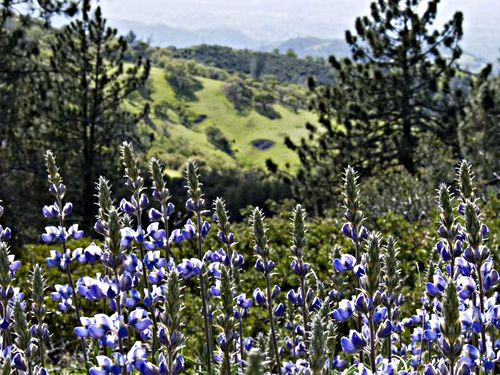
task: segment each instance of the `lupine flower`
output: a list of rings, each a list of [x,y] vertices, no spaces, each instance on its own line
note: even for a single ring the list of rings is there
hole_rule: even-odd
[[[101,259],[103,253],[101,248],[94,243],[92,243],[84,249],[82,248],[78,248],[73,251],[72,258],[77,260],[80,263],[92,263],[97,261]]]
[[[186,240],[188,240],[192,238],[196,233],[196,228],[192,221],[189,219],[186,223],[182,229],[176,229],[172,231],[169,241],[171,242],[180,243]]]
[[[334,259],[333,263],[334,267],[337,272],[344,272],[348,270],[351,270],[356,265],[356,261],[355,257],[349,254],[342,254],[339,260],[339,258]]]
[[[71,306],[72,302],[72,290],[70,286],[66,285],[57,284],[56,283],[55,288],[56,291],[51,293],[51,295],[52,299],[56,301],[60,301],[58,305],[59,310],[61,311],[65,311]]]
[[[354,310],[354,306],[352,302],[346,299],[343,300],[339,302],[339,306],[338,308],[333,310],[332,315],[335,320],[339,321],[343,321],[347,319],[353,314]]]
[[[427,290],[432,297],[436,296],[440,294],[444,291],[447,284],[445,279],[444,279],[441,275],[437,274],[433,276],[433,283],[429,282],[426,283],[426,286]]]
[[[115,352],[112,359],[106,356],[98,355],[96,358],[98,366],[97,367],[93,367],[89,369],[89,375],[120,375],[122,371],[122,367],[125,366],[125,360],[122,354]]]
[[[262,305],[266,303],[266,299],[263,292],[259,289],[261,288],[256,288],[253,293],[254,300],[255,300],[258,305]]]
[[[200,260],[196,258],[192,258],[190,259],[183,259],[181,265],[180,263],[177,267],[177,271],[182,278],[187,279],[200,274],[201,270],[202,264]]]
[[[362,334],[354,330],[350,330],[349,337],[342,337],[341,342],[342,350],[348,353],[355,353],[360,351],[364,349],[367,344],[367,342],[364,338]]]
[[[138,331],[143,331],[151,325],[151,320],[148,316],[148,314],[146,310],[142,309],[139,308],[130,312],[128,318],[128,324]]]

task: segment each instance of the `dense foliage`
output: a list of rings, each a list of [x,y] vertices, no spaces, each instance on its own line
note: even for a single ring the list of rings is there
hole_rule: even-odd
[[[300,59],[292,54],[269,53],[265,52],[258,52],[247,50],[236,50],[229,47],[205,45],[194,47],[181,49],[171,48],[173,57],[196,60],[206,65],[221,68],[232,73],[241,73],[249,75],[257,79],[264,75],[273,75],[282,83],[288,83],[305,84],[309,76],[315,76],[321,84],[332,83],[334,79],[326,63],[323,59]]]

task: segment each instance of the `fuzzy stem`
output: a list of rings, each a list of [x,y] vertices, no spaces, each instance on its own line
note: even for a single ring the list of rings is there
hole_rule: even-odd
[[[118,317],[121,321],[122,312],[121,308],[120,295],[120,291],[117,296],[115,301],[117,309]],[[123,348],[122,338],[119,337],[118,339],[120,354],[125,355]],[[119,285],[119,279],[117,270],[116,269],[114,270],[115,280],[118,287]],[[122,365],[122,375],[126,375],[127,374],[126,367]],[[153,358],[154,356],[154,351],[153,353]]]
[[[78,324],[80,324],[81,318],[80,312],[80,308],[70,268],[70,265],[66,265],[66,270],[68,278],[72,292],[72,296],[75,304],[75,308],[77,320]],[[57,198],[56,196],[59,209],[58,219],[61,230],[64,229],[63,206],[61,197],[58,193]],[[82,352],[86,368],[89,370],[88,359],[86,349],[85,339],[81,336],[81,342]],[[64,254],[66,250],[66,240],[63,236],[62,243],[62,253]]]
[[[240,311],[239,318],[239,328],[238,326],[239,332],[239,338],[240,344],[239,342],[240,350],[240,366],[243,373],[245,368],[244,361],[244,355],[243,336],[243,327],[242,322],[241,313]]]
[[[265,278],[267,297],[267,302],[268,312],[271,328],[271,333],[272,337],[271,339],[273,346],[275,357],[275,361],[277,368],[278,373],[282,372],[281,371],[281,363],[278,348],[276,331],[274,321],[272,306],[272,296],[269,276],[266,272]]]
[[[360,264],[360,249],[361,245],[359,240],[356,240],[354,246],[355,244],[355,250],[356,264]],[[359,315],[356,321],[357,329],[358,332],[362,332],[362,317]],[[361,351],[359,354],[359,359],[360,363],[364,363],[364,353]],[[356,278],[356,289],[359,290],[360,288],[360,282],[358,278]]]
[[[452,246],[452,241],[448,236],[447,241],[448,248],[450,252],[451,261],[450,266],[451,266],[450,271],[450,275],[452,280],[454,280],[454,275],[455,269],[454,271],[455,263],[455,259],[454,250]]]
[[[305,279],[302,275],[300,278],[302,295],[303,299],[301,306],[302,317],[303,321],[304,334],[304,338],[306,349],[308,348],[308,340],[307,331],[308,323],[306,307],[306,296],[305,283]],[[301,259],[299,263],[303,263]]]
[[[481,269],[480,265],[476,265],[476,272],[478,276],[479,290],[480,305],[481,323],[481,338],[482,344],[481,342],[480,350],[481,354],[484,354],[486,350],[486,335],[485,328],[486,330],[483,320],[485,315],[484,300],[484,291],[482,278]]]
[[[162,220],[164,227],[166,240],[165,249],[165,257],[167,261],[167,264],[170,260],[170,252],[169,231],[169,225],[167,216],[167,212],[165,204],[161,204]]]
[[[203,274],[200,274],[200,286],[202,302],[202,312],[204,320],[205,337],[207,341],[208,356],[207,361],[207,373],[210,375],[212,374],[211,369],[212,365],[213,353],[213,346],[211,333],[210,324],[208,316],[207,299],[207,293],[206,286],[204,280]],[[202,250],[202,238],[201,234],[202,222],[201,214],[198,210],[196,213],[198,226],[197,231],[197,237],[198,257],[201,261],[203,257]]]
[[[392,331],[391,329],[387,338],[387,354],[389,362],[393,361],[392,360]],[[390,302],[387,307],[387,313],[390,320],[392,321],[391,304]]]
[[[370,342],[370,364],[372,372],[373,373],[377,372],[376,371],[376,349],[375,330],[373,318],[373,312],[371,312],[369,318]]]
[[[152,360],[153,364],[156,364],[155,358],[155,354],[157,351],[158,329],[155,311],[156,310],[154,300],[151,304],[150,309],[151,317],[153,325],[152,351]],[[150,287],[148,279],[148,273],[144,261],[145,254],[142,242],[139,247],[141,259],[142,269],[144,284],[147,291],[150,292]],[[138,204],[136,218],[138,227],[142,228],[142,210]],[[134,191],[134,195],[136,202],[140,202],[140,191]]]

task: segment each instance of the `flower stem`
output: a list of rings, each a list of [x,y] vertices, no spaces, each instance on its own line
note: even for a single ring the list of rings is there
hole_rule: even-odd
[[[75,304],[75,308],[78,325],[81,321],[80,308],[71,272],[69,263],[66,267],[66,271],[72,292],[72,296]],[[64,224],[63,209],[62,198],[58,193],[57,198],[56,196],[59,209],[58,219],[60,228],[60,230],[65,230]],[[85,339],[81,336],[81,344],[83,357],[87,370],[89,370],[88,358],[87,356]],[[62,244],[62,254],[65,254],[66,250],[66,239],[63,235]]]
[[[151,302],[150,309],[151,317],[153,325],[152,351],[152,360],[153,364],[156,364],[155,358],[155,354],[157,351],[158,330],[156,316],[156,310],[154,300]],[[148,273],[144,261],[145,256],[143,243],[140,243],[139,245],[141,260],[143,277],[145,289],[150,293],[150,287],[148,279]],[[137,225],[142,229],[142,210],[138,205],[136,215]],[[140,192],[135,190],[134,194],[136,202],[140,202]]]
[[[207,373],[211,375],[211,367],[213,356],[213,346],[211,334],[210,324],[208,316],[207,299],[207,295],[206,284],[205,286],[203,271],[200,275],[200,286],[202,302],[202,312],[204,320],[205,337],[207,342],[207,348],[208,352],[207,359]],[[196,214],[197,218],[197,238],[198,256],[201,261],[203,257],[202,250],[202,234],[201,236],[202,221],[201,214],[198,210]]]
[[[481,342],[480,350],[481,354],[484,354],[486,350],[486,334],[485,329],[486,331],[485,325],[483,321],[485,315],[484,300],[484,291],[482,278],[481,269],[480,265],[476,265],[476,271],[478,276],[479,292],[480,304],[481,328],[481,338],[482,344]]]
[[[307,314],[306,307],[306,297],[305,282],[304,275],[300,277],[302,296],[303,300],[301,306],[302,318],[303,322],[304,334],[304,338],[306,349],[308,348],[308,338],[307,334],[308,324]],[[302,263],[302,260],[299,261]]]
[[[167,263],[168,264],[170,260],[170,252],[169,231],[169,226],[166,207],[163,203],[161,206],[162,216],[162,221],[164,226],[166,242],[165,247],[165,256]]]
[[[392,358],[392,331],[391,329],[387,338],[387,354],[389,362],[391,362]],[[392,317],[391,308],[392,299],[391,298],[391,302],[388,304],[387,309],[388,318],[392,321]]]
[[[120,290],[118,293],[115,301],[118,315],[118,319],[119,319],[121,324],[122,312],[120,298],[120,292],[121,294]],[[124,352],[123,346],[122,339],[121,337],[118,337],[118,341],[120,353],[125,356],[126,355]],[[117,270],[116,269],[114,270],[115,280],[119,291],[119,279]],[[126,375],[126,367],[122,365],[122,375]],[[154,351],[153,353],[153,358],[154,356]]]
[[[370,364],[372,372],[372,373],[376,373],[376,349],[375,330],[373,318],[373,312],[372,312],[369,317],[370,342]]]
[[[277,372],[280,373],[281,371],[281,363],[278,348],[276,331],[274,321],[272,306],[272,296],[270,284],[269,276],[266,272],[265,278],[267,297],[267,302],[268,312],[271,328],[271,336],[272,334],[271,340],[273,347],[275,358],[275,363],[277,367]]]
[[[243,327],[242,322],[241,313],[240,311],[239,318],[239,336],[240,344],[239,342],[240,350],[240,361],[241,359],[240,366],[243,374],[244,372],[245,367],[244,364],[244,355],[243,336]]]

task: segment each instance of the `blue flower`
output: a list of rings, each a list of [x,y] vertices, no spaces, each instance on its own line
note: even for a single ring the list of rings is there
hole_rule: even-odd
[[[220,288],[217,286],[211,286],[210,289],[210,295],[214,297],[220,296],[221,294]]]
[[[25,358],[22,352],[18,351],[13,354],[13,356],[12,361],[16,369],[24,373],[27,369],[27,363]]]
[[[177,271],[182,278],[187,279],[193,276],[195,276],[199,275],[201,271],[202,263],[199,259],[195,258],[190,258],[192,259],[183,259],[181,265],[180,263],[177,267]]]
[[[210,228],[210,224],[206,221],[204,221],[202,225],[200,233],[201,233],[201,236],[205,238],[206,237],[208,233]]]
[[[333,367],[340,369],[345,366],[346,361],[339,356],[337,355],[332,359],[332,363]]]
[[[259,257],[256,262],[255,264],[255,268],[260,272],[267,274],[273,271],[275,266],[275,264],[273,261],[269,260],[263,260],[263,259]]]
[[[469,367],[473,367],[480,356],[480,353],[477,347],[473,345],[467,344],[465,345],[464,345],[461,357],[461,360],[465,362],[468,366]]]
[[[133,367],[134,367],[142,373],[141,369],[147,361],[147,351],[144,347],[142,343],[137,340],[132,346],[127,354],[127,368],[128,372],[133,372]]]
[[[113,359],[110,359],[109,357],[101,355],[96,356],[98,367],[93,367],[89,369],[89,375],[120,375],[122,371],[122,367],[126,364],[123,357],[121,353],[114,352],[113,355]]]
[[[342,337],[341,340],[341,346],[343,350],[344,351],[351,354],[356,353],[362,350],[367,344],[366,340],[363,338],[362,334],[361,334],[354,330],[351,330],[349,336],[350,337]]]
[[[498,283],[499,279],[499,273],[493,267],[493,263],[490,257],[487,261],[485,261],[481,267],[481,272],[484,282],[483,280],[483,285],[485,290],[489,290],[490,289]]]
[[[261,288],[256,288],[253,293],[254,300],[255,300],[258,305],[262,305],[266,303],[266,299],[263,292],[259,289]]]
[[[476,285],[474,281],[471,277],[461,276],[457,278],[458,296],[463,300],[467,299],[470,296],[475,292],[476,286]]]
[[[71,302],[72,290],[70,286],[66,285],[57,284],[56,283],[55,288],[56,291],[51,293],[51,295],[52,299],[56,301],[60,301],[58,305],[59,310],[61,311],[65,311],[71,306]]]
[[[427,364],[424,369],[423,375],[437,375],[437,373],[435,369],[432,365],[433,364]]]
[[[180,354],[178,354],[175,359],[174,365],[173,372],[174,375],[180,373],[184,368],[184,357]]]
[[[186,222],[186,223],[182,229],[177,229],[173,230],[169,239],[170,242],[180,243],[193,237],[196,233],[196,228],[190,219]]]
[[[447,284],[445,279],[440,275],[434,275],[433,278],[433,283],[429,282],[426,283],[426,288],[430,295],[434,297],[442,293],[444,290]]]
[[[44,243],[51,243],[55,241],[57,239],[65,238],[64,235],[61,237],[62,232],[59,230],[61,229],[54,226],[47,226],[49,227],[45,227],[45,232],[46,233],[42,234],[41,238]]]
[[[437,252],[438,251],[441,255],[441,256],[445,262],[449,261],[451,259],[451,255],[449,250],[447,246],[445,245],[443,241],[439,241],[436,245]]]
[[[375,310],[373,316],[374,323],[377,324],[381,322],[381,320],[387,318],[387,307],[383,306],[385,307],[380,307],[376,309]]]
[[[356,258],[353,256],[349,254],[342,254],[340,258],[335,258],[333,262],[334,269],[338,272],[342,272],[353,269],[353,268],[356,264]]]
[[[151,208],[148,213],[148,218],[149,216],[150,221],[157,221],[161,220],[163,216],[161,212],[154,208]]]
[[[148,316],[148,312],[143,309],[139,308],[135,310],[134,310],[129,313],[128,320],[128,324],[132,326],[135,329],[140,332],[143,331],[148,328],[151,324],[151,320]]]
[[[281,317],[283,314],[285,310],[285,305],[283,303],[279,303],[275,309],[274,310],[274,315],[277,317]]]
[[[342,231],[344,235],[345,235],[349,238],[354,241],[356,241],[360,239],[363,240],[367,238],[368,236],[368,230],[365,226],[361,226],[359,233],[359,235],[356,227],[349,223],[345,223],[342,227]]]
[[[373,301],[372,299],[367,297],[362,293],[360,293],[356,298],[354,304],[357,310],[365,314],[373,308]]]
[[[4,241],[8,241],[11,237],[11,229],[8,227],[2,227],[0,224],[0,240]]]
[[[243,255],[240,254],[235,251],[234,251],[232,255],[232,262],[233,266],[239,268],[243,265],[244,261],[244,259]]]
[[[290,289],[287,293],[287,297],[288,301],[292,304],[297,304],[297,297],[294,290],[292,289]]]
[[[480,228],[480,232],[483,238],[483,239],[487,239],[489,231],[489,229],[487,225],[483,223]]]
[[[52,204],[54,205],[44,206],[42,209],[42,215],[46,218],[56,217],[59,215],[59,211],[58,207],[56,203]]]
[[[59,267],[63,270],[67,269],[66,268],[70,263],[72,259],[69,249],[67,249],[64,254],[61,254],[61,252],[57,250],[50,250],[50,257],[46,258],[46,262],[49,267]]]
[[[456,259],[456,263],[455,264],[462,275],[466,276],[470,276],[472,271],[472,267],[471,263],[470,263],[462,257],[460,257]]]
[[[245,337],[243,340],[243,345],[244,347],[247,351],[251,349],[254,343],[254,339],[251,337]]]
[[[163,267],[166,263],[166,260],[160,256],[160,251],[148,251],[145,256],[143,262],[148,270],[150,270],[154,267],[159,268]]]
[[[378,328],[377,333],[377,337],[380,338],[384,338],[389,336],[389,335],[392,331],[393,327],[390,321],[389,320],[385,320],[385,322]]]
[[[293,260],[290,265],[290,269],[292,269],[297,275],[301,276],[305,276],[308,274],[310,267],[311,266],[307,263],[303,262],[298,262],[297,260]]]
[[[92,263],[97,261],[101,259],[103,253],[101,248],[94,243],[92,243],[84,249],[82,248],[78,248],[74,250],[72,255],[74,259],[76,259],[80,263]]]
[[[128,247],[132,244],[134,240],[139,243],[143,243],[144,241],[144,232],[140,226],[139,225],[136,231],[135,231],[131,228],[127,227],[123,228],[120,229],[121,237],[120,245],[124,248]]]
[[[347,319],[353,314],[354,310],[354,306],[352,302],[346,299],[344,299],[339,302],[339,306],[338,308],[333,310],[332,315],[335,320],[339,321],[343,321]]]
[[[246,298],[246,294],[244,292],[236,297],[236,301],[237,305],[245,309],[247,309],[252,306],[252,299],[248,298]]]
[[[84,234],[83,230],[79,230],[78,228],[78,224],[74,224],[69,227],[68,232],[69,236],[73,237],[72,238],[77,240],[82,238]]]
[[[125,199],[122,199],[120,202],[120,209],[125,213],[129,215],[134,215],[136,211],[136,209],[134,205],[130,202]],[[132,196],[131,200],[135,200]]]

